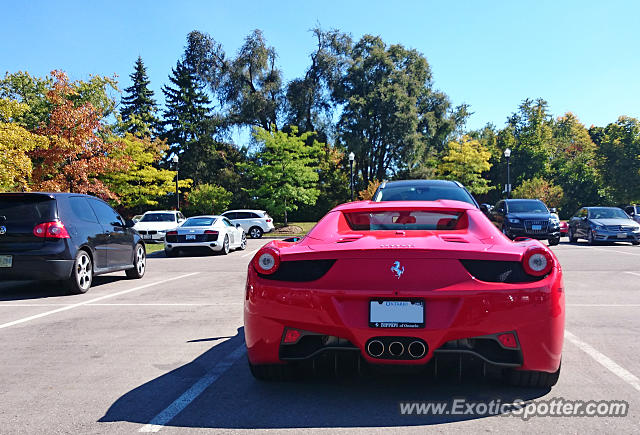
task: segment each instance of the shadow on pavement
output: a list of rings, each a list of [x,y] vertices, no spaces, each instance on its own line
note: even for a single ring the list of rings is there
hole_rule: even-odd
[[[0,301],[28,300],[64,296],[71,296],[61,283],[56,281],[12,281],[8,282],[0,283]],[[128,279],[122,271],[122,276],[94,276],[91,289],[107,284]]]
[[[443,424],[480,418],[476,415],[401,415],[398,404],[402,401],[450,401],[456,397],[474,401],[500,400],[504,404],[520,399],[527,401],[546,395],[550,390],[514,388],[484,381],[462,382],[452,379],[437,381],[414,375],[375,376],[369,375],[344,378],[328,378],[291,382],[260,382],[251,377],[244,354],[235,363],[166,425],[173,427],[240,429],[270,428],[363,427],[384,427]],[[143,425],[148,423],[206,374],[230,353],[244,345],[242,327],[236,336],[213,347],[191,362],[127,392],[116,401],[99,421],[104,422],[126,421]]]

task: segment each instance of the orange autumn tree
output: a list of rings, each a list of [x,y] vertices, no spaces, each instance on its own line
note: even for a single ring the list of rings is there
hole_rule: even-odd
[[[89,102],[80,103],[74,102],[78,94],[75,84],[70,81],[64,72],[55,70],[51,72],[54,81],[52,88],[47,92],[46,97],[52,108],[47,122],[36,129],[36,133],[45,136],[49,139],[49,147],[36,149],[30,152],[34,167],[32,177],[32,186],[33,190],[70,192],[91,194],[106,198],[113,199],[117,197],[98,177],[106,173],[127,170],[130,164],[129,159],[116,151],[123,147],[121,141],[105,141],[102,136],[104,127],[101,122],[102,113]],[[111,157],[118,154],[119,158]]]

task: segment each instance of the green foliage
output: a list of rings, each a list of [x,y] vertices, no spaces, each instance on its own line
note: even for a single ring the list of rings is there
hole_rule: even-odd
[[[538,177],[536,177],[531,179],[523,181],[512,193],[513,197],[515,198],[538,199],[542,201],[549,207],[560,207],[562,203],[564,194],[562,188],[553,184],[548,181]]]
[[[159,199],[175,191],[175,171],[160,169],[155,166],[160,160],[167,148],[164,142],[158,139],[152,140],[148,137],[141,138],[127,132],[123,138],[111,138],[112,141],[120,141],[123,145],[113,157],[119,159],[129,161],[128,169],[124,171],[112,172],[105,175],[102,179],[117,196],[120,206],[132,211],[144,211],[150,206],[158,205]],[[179,188],[184,189],[190,187],[191,183],[190,179],[179,180]]]
[[[47,138],[30,132],[14,121],[28,112],[29,108],[26,104],[0,97],[0,191],[21,190],[28,190],[28,183],[32,173],[32,162],[28,153],[37,148],[45,149],[48,145]]]
[[[490,158],[492,154],[479,141],[468,136],[464,136],[458,141],[453,141],[449,142],[447,151],[443,157],[438,169],[439,174],[444,178],[461,182],[471,193],[480,194],[488,192],[491,188],[488,180],[482,177],[482,174],[491,168]]]
[[[134,71],[130,76],[133,85],[123,90],[127,94],[121,98],[122,109],[120,111],[123,123],[122,127],[125,131],[138,136],[157,136],[160,129],[160,122],[157,116],[157,105],[155,100],[153,91],[149,88],[150,82],[142,58],[139,56],[136,62]]]
[[[318,158],[322,150],[322,144],[313,139],[314,133],[310,132],[299,135],[296,127],[292,127],[290,133],[265,130],[257,126],[253,134],[256,141],[263,145],[253,161],[242,165],[254,180],[256,187],[248,191],[252,197],[272,215],[284,217],[284,224],[288,222],[287,213],[298,209],[300,204],[314,205],[320,193],[317,187],[319,176]]]
[[[194,188],[186,197],[187,203],[185,210],[190,215],[217,215],[222,213],[227,210],[232,198],[233,194],[220,186],[208,184],[201,184]]]

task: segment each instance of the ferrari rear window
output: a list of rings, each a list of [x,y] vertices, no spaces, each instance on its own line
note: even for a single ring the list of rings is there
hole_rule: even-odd
[[[452,230],[459,229],[463,227],[462,217],[465,212],[451,211],[403,211],[372,211],[345,212],[344,215],[350,228],[355,231],[399,230]]]

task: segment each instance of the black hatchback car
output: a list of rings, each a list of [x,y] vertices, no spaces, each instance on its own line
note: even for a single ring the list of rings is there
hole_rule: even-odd
[[[95,275],[124,270],[129,278],[142,278],[146,268],[146,248],[138,233],[131,228],[132,222],[125,223],[121,216],[105,202],[92,196],[67,193],[0,193],[0,280],[62,280],[70,292],[76,294],[88,292]]]
[[[499,201],[491,210],[488,216],[495,226],[503,232],[508,238],[525,237],[546,240],[548,240],[549,245],[557,245],[560,240],[560,223],[556,215],[551,212],[542,201],[535,199],[508,199]]]

